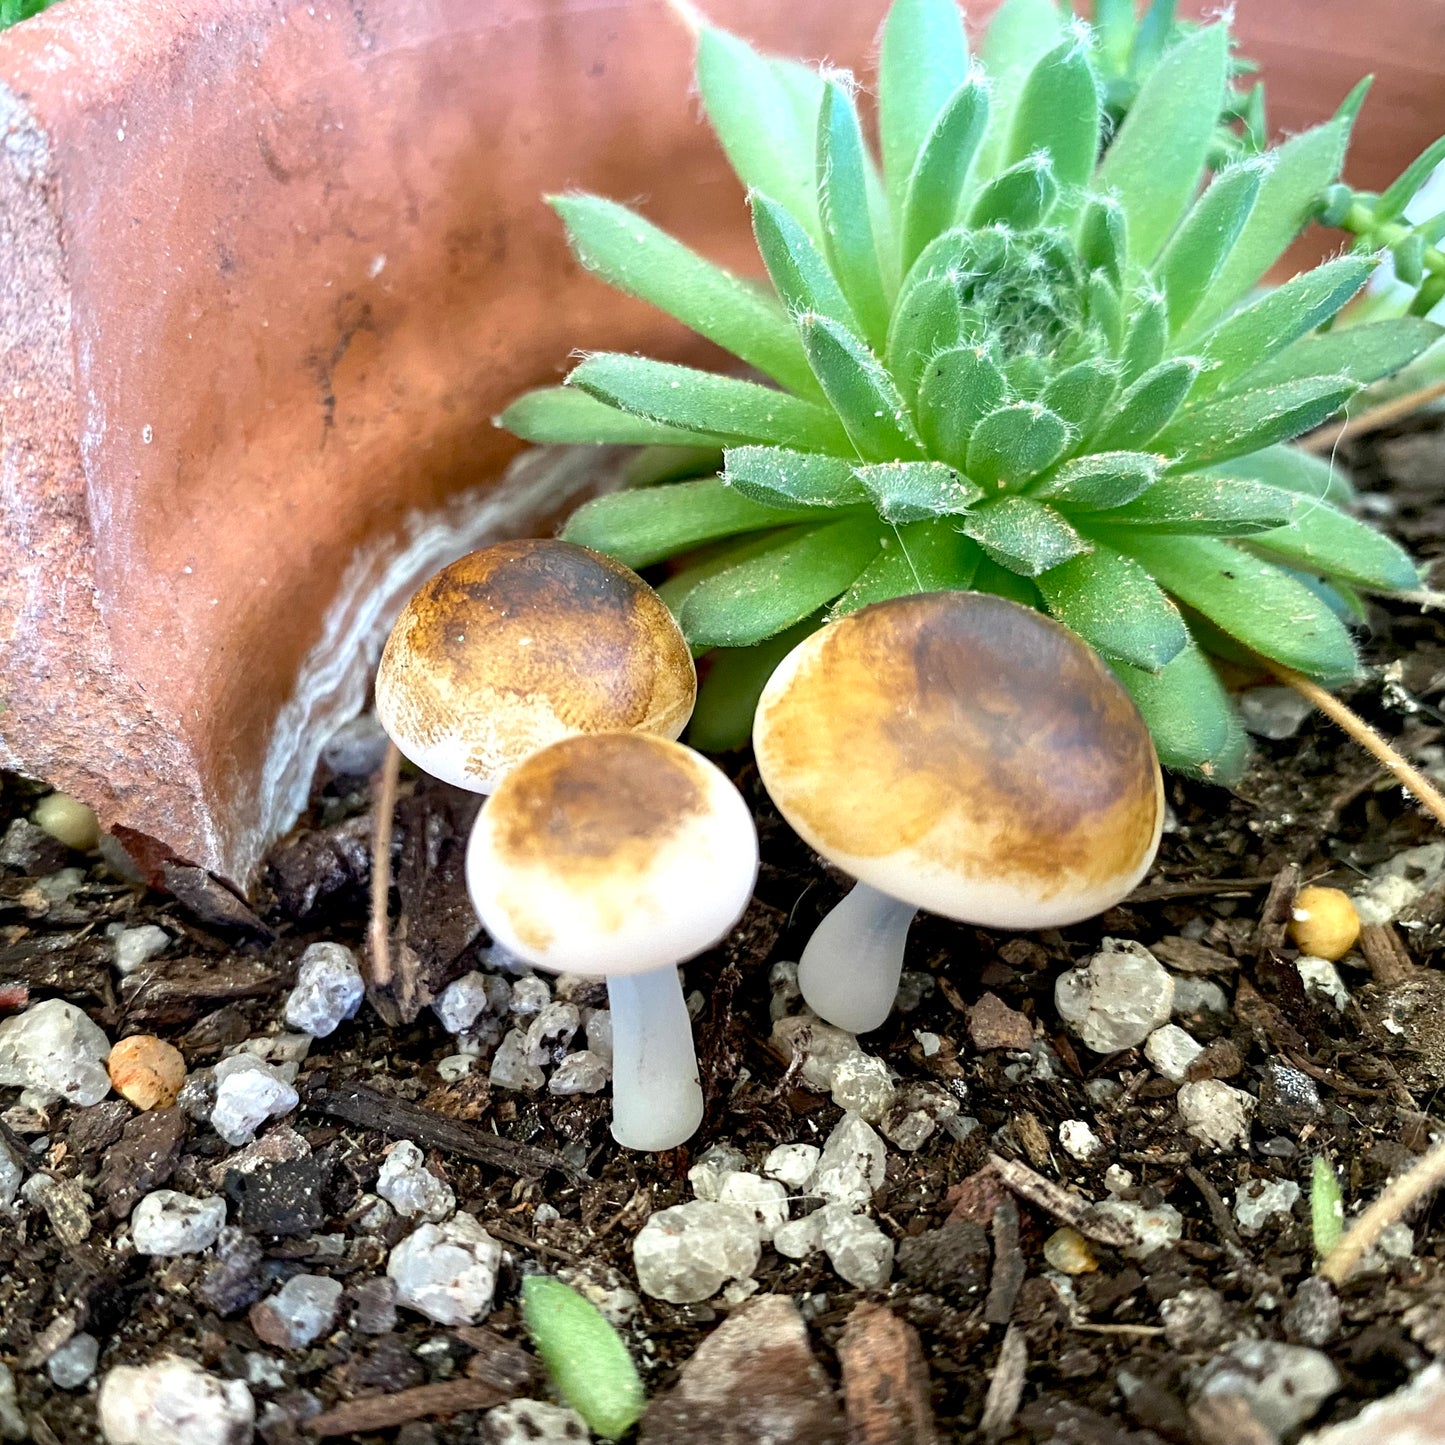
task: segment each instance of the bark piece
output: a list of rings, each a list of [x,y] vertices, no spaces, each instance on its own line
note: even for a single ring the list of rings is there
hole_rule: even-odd
[[[984,994],[980,1000],[968,1010],[967,1025],[970,1038],[975,1048],[981,1052],[997,1049],[1027,1051],[1033,1043],[1033,1025],[1025,1015],[1007,1005],[992,992]]]
[[[935,1445],[938,1440],[930,1398],[929,1375],[918,1332],[883,1305],[865,1302],[853,1308],[838,1346],[844,1398],[852,1445]]]

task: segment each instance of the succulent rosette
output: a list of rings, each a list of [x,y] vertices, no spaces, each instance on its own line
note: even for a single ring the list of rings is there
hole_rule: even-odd
[[[1417,567],[1395,543],[1348,514],[1349,484],[1337,469],[1286,444],[1341,411],[1358,389],[1407,365],[1440,334],[1419,316],[1330,326],[1378,264],[1372,254],[1343,254],[1268,290],[1257,289],[1339,179],[1358,95],[1331,120],[1257,156],[1219,143],[1235,70],[1226,22],[1176,32],[1131,90],[1118,128],[1111,121],[1100,32],[1063,20],[1050,0],[1009,0],[972,58],[953,0],[896,0],[881,35],[875,158],[849,77],[762,55],[718,29],[699,32],[698,83],[705,109],[746,192],[768,287],[726,273],[620,204],[585,194],[554,198],[580,262],[619,289],[657,305],[743,363],[721,374],[625,354],[589,354],[559,386],[522,396],[499,420],[527,439],[689,447],[695,474],[597,499],[574,514],[563,535],[639,568],[677,559],[661,589],[695,652],[717,649],[693,739],[707,745],[742,737],[767,671],[807,631],[874,601],[943,588],[992,592],[1046,611],[1098,650],[1134,697],[1166,766],[1230,783],[1245,766],[1246,740],[1216,666],[1220,659],[1270,659],[1330,687],[1350,682],[1360,667],[1349,627],[1364,616],[1361,593],[1416,588]]]

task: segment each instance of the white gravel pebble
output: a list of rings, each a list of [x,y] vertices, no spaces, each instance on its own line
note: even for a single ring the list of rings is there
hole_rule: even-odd
[[[110,1371],[101,1385],[97,1407],[100,1426],[108,1445],[251,1445],[256,1414],[252,1397],[244,1382],[219,1380],[188,1359],[168,1356],[141,1367],[120,1366]]]
[[[1257,1339],[1238,1342],[1207,1363],[1198,1374],[1197,1389],[1202,1396],[1241,1395],[1260,1424],[1275,1437],[1286,1435],[1312,1417],[1326,1400],[1338,1391],[1342,1382],[1338,1371],[1328,1356],[1315,1348]]]
[[[1135,1241],[1121,1250],[1127,1257],[1143,1260],[1156,1250],[1176,1243],[1182,1237],[1183,1217],[1179,1210],[1168,1204],[1161,1204],[1151,1208],[1136,1202],[1119,1199],[1110,1199],[1093,1206],[1094,1217],[1121,1224]]]
[[[502,1253],[501,1245],[487,1233],[474,1216],[462,1213],[441,1224],[424,1224],[391,1251],[386,1272],[397,1284],[397,1302],[443,1325],[476,1324],[486,1317],[492,1305]]]
[[[0,1023],[0,1087],[10,1086],[25,1089],[38,1106],[62,1098],[73,1104],[87,1106],[100,1102],[111,1091],[106,1065],[111,1045],[104,1032],[79,1008],[61,999],[47,999]]]
[[[581,1025],[580,1010],[571,1003],[554,1001],[547,1004],[533,1017],[526,1031],[526,1055],[529,1062],[541,1066],[556,1065],[565,1056],[572,1040]]]
[[[1203,1053],[1203,1047],[1185,1030],[1174,1024],[1167,1024],[1151,1033],[1145,1043],[1144,1050],[1145,1056],[1163,1078],[1177,1084],[1183,1081],[1191,1064]]]
[[[695,1303],[713,1296],[728,1280],[750,1278],[762,1252],[753,1212],[718,1202],[699,1199],[653,1213],[634,1240],[633,1257],[639,1284],[644,1293],[676,1304]]]
[[[873,1219],[850,1212],[839,1206],[829,1206],[819,1212],[824,1216],[819,1228],[819,1241],[833,1268],[846,1282],[862,1289],[876,1288],[886,1283],[891,1274],[894,1258],[894,1245]]]
[[[9,1212],[23,1180],[23,1168],[19,1160],[12,1152],[8,1143],[0,1138],[0,1214]]]
[[[552,997],[550,985],[542,978],[533,975],[519,978],[511,985],[510,1011],[520,1018],[530,1018],[551,1002]]]
[[[1234,1211],[1243,1232],[1249,1235],[1258,1234],[1270,1217],[1279,1216],[1289,1217],[1301,1196],[1300,1184],[1290,1180],[1252,1180],[1241,1186],[1236,1198]]]
[[[747,1171],[729,1174],[723,1181],[718,1202],[751,1212],[760,1240],[770,1242],[776,1229],[788,1220],[787,1191],[781,1183]]]
[[[1066,1026],[1086,1047],[1099,1054],[1110,1054],[1142,1044],[1152,1031],[1168,1023],[1173,1002],[1174,980],[1148,950],[1136,942],[1105,938],[1102,950],[1058,978],[1055,989],[1055,1005]]]
[[[821,1249],[820,1233],[827,1207],[847,1208],[844,1206],[825,1206],[824,1208],[780,1226],[774,1233],[772,1245],[776,1252],[788,1258],[800,1259]]]
[[[238,1146],[251,1142],[257,1129],[269,1118],[284,1116],[299,1105],[299,1096],[281,1067],[267,1063],[248,1053],[239,1053],[219,1061],[214,1070],[216,1093],[210,1117],[211,1125],[229,1145]]]
[[[806,1187],[808,1193],[820,1196],[827,1201],[852,1206],[866,1206],[871,1200],[873,1192],[882,1185],[885,1175],[886,1148],[880,1136],[858,1115],[849,1113],[837,1124],[824,1145],[817,1166]]]
[[[1445,1365],[1435,1361],[1393,1393],[1368,1405],[1353,1419],[1308,1434],[1299,1441],[1299,1445],[1440,1445],[1440,1421],[1445,1415]]]
[[[1344,1010],[1349,1002],[1349,992],[1335,964],[1328,960],[1303,954],[1296,961],[1296,967],[1307,992],[1327,1000],[1338,1010]]]
[[[478,1018],[488,1011],[489,1003],[485,975],[475,970],[454,980],[446,986],[434,1001],[432,1007],[443,1027],[449,1034],[458,1035],[472,1028]]]
[[[1175,984],[1172,1011],[1176,1018],[1195,1018],[1207,1015],[1226,1017],[1231,1011],[1229,999],[1223,988],[1212,980],[1188,976],[1175,977]]]
[[[841,1057],[831,1074],[831,1098],[839,1108],[856,1113],[872,1124],[877,1124],[893,1101],[896,1091],[888,1066],[882,1058],[861,1052]]]
[[[515,1399],[486,1412],[484,1417],[486,1429],[483,1438],[491,1445],[583,1445],[593,1437],[582,1419],[570,1408],[541,1401],[526,1399]]]
[[[613,1036],[612,1017],[609,1009],[595,1009],[587,1015],[585,1025],[585,1034],[588,1050],[605,1060],[610,1067],[613,1057]]]
[[[114,937],[113,943],[115,968],[124,976],[135,971],[163,952],[170,945],[171,937],[167,932],[156,925],[149,925],[121,929]]]
[[[786,1058],[802,1057],[797,1075],[808,1088],[821,1092],[831,1092],[834,1074],[840,1063],[862,1053],[855,1035],[829,1025],[810,1013],[779,1017],[774,1023],[771,1036],[774,1043]]]
[[[1250,1124],[1257,1102],[1253,1096],[1215,1078],[1180,1085],[1176,1100],[1180,1115],[1188,1132],[1203,1142],[1225,1152],[1245,1147],[1249,1141]]]
[[[28,1422],[19,1408],[16,1383],[12,1371],[4,1362],[0,1360],[0,1440],[28,1440],[31,1434]]]
[[[763,1173],[782,1182],[787,1188],[797,1191],[804,1187],[816,1168],[821,1151],[817,1146],[803,1143],[779,1144],[773,1148],[764,1162]]]
[[[713,1202],[719,1199],[724,1181],[729,1175],[748,1169],[748,1160],[743,1153],[732,1145],[720,1144],[707,1149],[688,1170],[687,1177],[698,1199]]]
[[[50,1355],[46,1362],[46,1371],[56,1388],[71,1390],[80,1389],[94,1377],[100,1348],[99,1339],[88,1333],[82,1332],[74,1335]]]
[[[1281,686],[1260,686],[1247,689],[1238,694],[1236,701],[1244,728],[1256,736],[1272,740],[1281,740],[1293,737],[1313,710],[1313,705],[1292,688]]]
[[[311,1343],[329,1330],[338,1313],[343,1291],[342,1283],[327,1276],[303,1273],[293,1276],[273,1295],[259,1304],[253,1312],[253,1326],[257,1312],[265,1316],[266,1342],[280,1348],[301,1348]]]
[[[573,1095],[581,1093],[596,1093],[605,1088],[611,1076],[611,1069],[609,1060],[590,1050],[582,1050],[565,1057],[553,1072],[548,1081],[548,1091],[557,1095]]]
[[[1088,1122],[1071,1118],[1062,1122],[1059,1127],[1059,1141],[1065,1152],[1074,1158],[1083,1162],[1096,1157],[1104,1152],[1105,1146]]]
[[[527,1034],[522,1028],[513,1028],[505,1036],[493,1057],[489,1075],[491,1084],[495,1087],[520,1092],[534,1092],[542,1088],[546,1081],[543,1070],[527,1057]]]
[[[427,1168],[422,1150],[414,1142],[403,1140],[394,1145],[386,1154],[376,1184],[376,1193],[390,1204],[400,1216],[436,1223],[447,1217],[455,1209],[456,1199],[451,1187]]]
[[[317,1038],[328,1036],[344,1021],[355,1016],[364,997],[365,986],[356,956],[351,949],[333,942],[317,942],[307,947],[299,960],[297,982],[286,1003],[285,1018],[289,1027]]]
[[[131,1216],[131,1237],[138,1253],[153,1256],[179,1256],[201,1253],[215,1242],[226,1219],[226,1201],[216,1196],[198,1197],[162,1188],[147,1195],[135,1206]]]

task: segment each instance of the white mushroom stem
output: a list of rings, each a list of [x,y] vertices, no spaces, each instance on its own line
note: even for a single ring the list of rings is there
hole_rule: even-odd
[[[898,990],[907,936],[917,908],[859,881],[842,901],[823,919],[805,948],[799,963],[798,981],[805,1002],[828,1023],[855,1034],[881,1027],[889,1015]]]
[[[613,1137],[624,1147],[642,1151],[659,1151],[674,1148],[690,1138],[702,1122],[703,1102],[691,1023],[675,965],[642,973],[608,975],[607,982],[613,1037]]]

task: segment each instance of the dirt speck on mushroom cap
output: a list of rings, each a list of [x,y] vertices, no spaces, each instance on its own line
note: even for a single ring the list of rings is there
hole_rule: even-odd
[[[1008,885],[1037,898],[1089,893],[1139,869],[1154,850],[1163,807],[1162,784],[1150,737],[1131,699],[1096,654],[1064,627],[1019,604],[985,594],[951,592],[906,597],[864,608],[811,636],[784,662],[763,694],[754,738],[759,767],[771,795],[807,841],[839,862],[909,853],[924,867]]]
[[[625,567],[590,549],[558,540],[528,539],[506,542],[470,554],[440,571],[417,591],[393,627],[378,670],[377,703],[384,726],[419,766],[461,786],[492,786],[514,762],[556,739],[578,732],[634,730],[676,737],[690,714],[697,687],[691,657],[677,625],[656,593]]]

